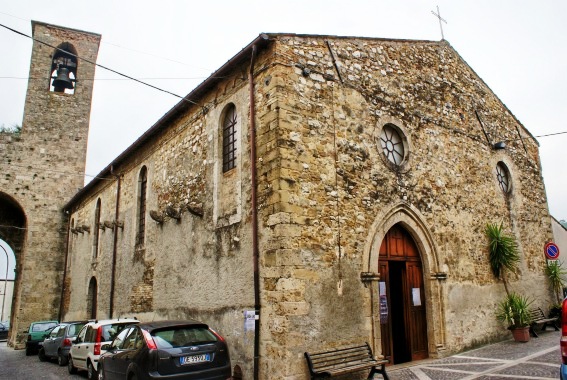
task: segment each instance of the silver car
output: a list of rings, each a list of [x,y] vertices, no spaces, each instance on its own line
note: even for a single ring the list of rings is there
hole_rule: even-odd
[[[61,366],[67,365],[69,352],[72,344],[75,340],[78,333],[87,322],[88,321],[76,321],[72,322],[65,322],[58,325],[54,328],[44,340],[38,354],[40,360],[43,361],[57,359],[58,364]]]

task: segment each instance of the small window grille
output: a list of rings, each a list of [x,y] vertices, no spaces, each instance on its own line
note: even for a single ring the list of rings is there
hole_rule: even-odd
[[[237,116],[236,109],[234,105],[230,105],[225,115],[223,123],[223,173],[235,168],[236,164],[236,132]]]

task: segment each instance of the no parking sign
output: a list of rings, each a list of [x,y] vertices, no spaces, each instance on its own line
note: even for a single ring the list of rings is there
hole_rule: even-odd
[[[555,243],[551,242],[550,242],[545,245],[544,250],[545,256],[546,254],[547,259],[552,260],[557,260],[557,257],[558,259],[560,253],[559,248]]]

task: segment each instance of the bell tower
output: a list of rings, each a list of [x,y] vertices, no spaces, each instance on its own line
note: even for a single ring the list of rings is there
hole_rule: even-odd
[[[7,164],[1,165],[4,172],[0,184],[0,226],[0,238],[10,243],[16,257],[16,270],[14,296],[12,302],[10,345],[23,349],[27,335],[22,333],[34,320],[58,320],[60,316],[68,227],[68,222],[62,208],[84,184],[85,165],[95,67],[101,36],[93,33],[32,21],[33,43],[28,86],[21,132],[19,136],[0,136],[0,146],[5,154]]]

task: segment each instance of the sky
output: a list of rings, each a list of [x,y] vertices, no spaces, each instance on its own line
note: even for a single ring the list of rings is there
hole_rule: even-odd
[[[205,1],[173,0],[150,1],[144,0],[52,1],[38,0],[4,1],[0,7],[0,23],[31,36],[31,19],[101,34],[102,38],[97,63],[144,81],[180,96],[186,95],[261,33],[295,33],[425,40],[441,40],[439,20],[432,14],[439,6],[445,38],[539,142],[543,173],[550,212],[557,220],[567,219],[567,204],[562,190],[567,188],[567,174],[563,150],[567,146],[567,127],[567,0],[348,0],[290,0],[274,2],[267,0],[209,0]],[[86,168],[86,182],[96,175],[178,102],[179,98],[123,78],[99,67],[96,71],[91,116]],[[21,125],[31,53],[31,40],[0,27],[0,46],[4,52],[0,65],[0,126]]]

